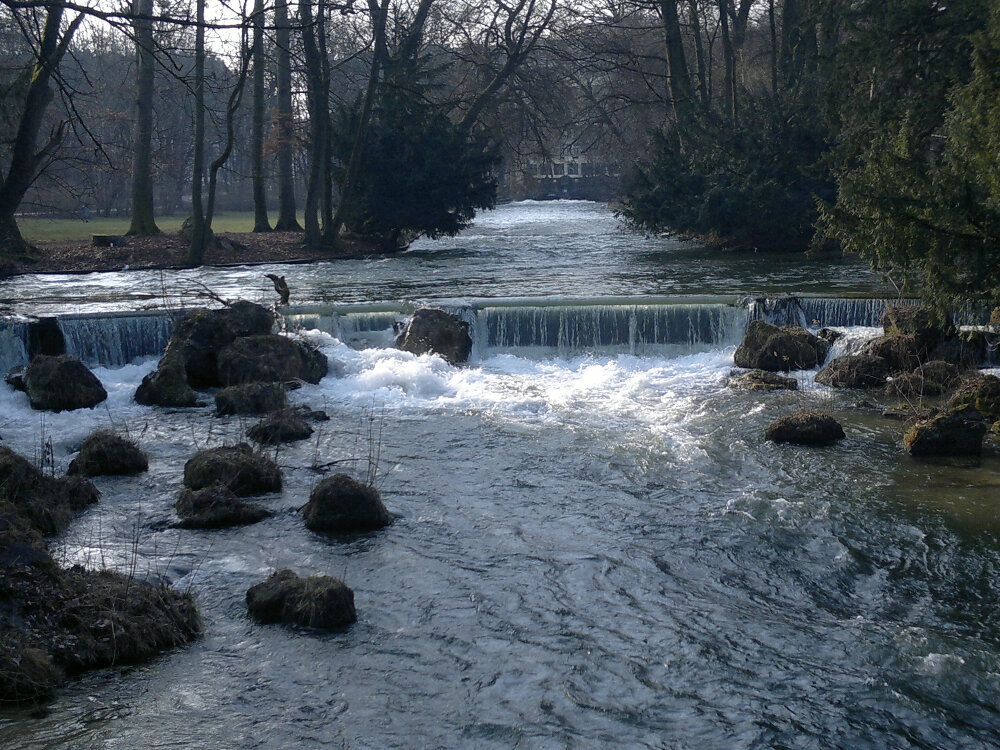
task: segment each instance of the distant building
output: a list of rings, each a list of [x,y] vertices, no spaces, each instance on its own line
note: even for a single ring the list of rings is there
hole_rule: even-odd
[[[611,201],[617,197],[620,173],[617,165],[592,159],[575,145],[564,145],[558,150],[559,158],[546,158],[537,155],[509,164],[501,189],[501,197],[513,200],[532,199],[537,200],[560,199],[576,199],[602,201]]]

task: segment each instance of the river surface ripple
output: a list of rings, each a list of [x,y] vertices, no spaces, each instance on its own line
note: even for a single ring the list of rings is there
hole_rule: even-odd
[[[56,557],[65,562],[129,567],[134,539],[139,568],[194,592],[205,619],[204,637],[140,667],[91,673],[71,683],[41,717],[13,711],[0,714],[0,748],[377,748],[462,747],[479,748],[996,747],[1000,742],[1000,616],[996,605],[1000,560],[996,507],[1000,458],[991,451],[979,462],[918,463],[901,454],[899,425],[858,404],[859,396],[814,385],[812,373],[796,373],[801,390],[769,395],[726,389],[733,348],[668,357],[586,355],[532,359],[497,352],[465,369],[389,349],[354,350],[319,332],[310,334],[343,372],[290,394],[294,402],[325,409],[333,419],[310,440],[280,449],[285,490],[262,500],[277,515],[254,526],[205,533],[171,527],[184,462],[196,448],[237,440],[248,423],[201,410],[159,410],[136,405],[130,397],[153,361],[95,370],[111,393],[107,409],[39,416],[20,393],[0,392],[0,435],[27,456],[50,435],[60,470],[93,427],[112,424],[138,438],[151,456],[149,473],[138,478],[98,478],[104,497],[55,542]],[[381,437],[382,492],[399,521],[383,531],[349,539],[306,531],[297,512],[319,477],[309,465],[366,455],[364,437],[373,407]],[[244,591],[279,566],[342,577],[355,591],[359,623],[334,634],[255,624],[245,614]],[[841,419],[849,437],[830,449],[806,449],[766,443],[761,434],[772,418],[799,408],[825,408]]]

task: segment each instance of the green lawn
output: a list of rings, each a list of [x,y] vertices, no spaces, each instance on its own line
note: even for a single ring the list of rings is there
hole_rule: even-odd
[[[55,219],[27,217],[17,219],[23,238],[32,242],[89,241],[92,235],[99,234],[107,235],[124,234],[129,229],[130,221],[128,217],[103,218],[93,217],[86,222],[81,219]],[[213,230],[220,233],[248,232],[252,231],[254,220],[253,212],[230,212],[216,215],[213,220]],[[174,233],[178,232],[185,217],[179,214],[171,217],[156,217],[157,225],[164,233]]]

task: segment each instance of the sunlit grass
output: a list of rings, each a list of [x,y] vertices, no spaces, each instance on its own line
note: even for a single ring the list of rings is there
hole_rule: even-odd
[[[114,217],[110,218],[92,217],[87,222],[80,219],[58,219],[27,217],[18,219],[18,224],[25,239],[34,242],[70,242],[74,241],[89,242],[92,235],[113,235],[126,233],[130,224],[130,217]],[[254,216],[252,212],[227,212],[214,216],[212,230],[223,233],[248,232],[253,230]],[[156,217],[157,226],[165,233],[177,233],[180,229],[185,217],[182,213],[171,217]]]

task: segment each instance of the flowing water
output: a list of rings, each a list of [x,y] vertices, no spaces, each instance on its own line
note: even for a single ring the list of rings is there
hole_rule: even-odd
[[[505,206],[444,246],[422,244],[397,259],[315,268],[295,267],[312,292],[286,321],[323,348],[341,375],[291,393],[291,399],[331,414],[313,439],[279,449],[286,489],[262,500],[277,515],[253,526],[208,533],[172,527],[183,464],[196,448],[239,439],[248,423],[197,410],[159,410],[132,403],[134,389],[156,360],[127,358],[137,348],[96,346],[102,326],[88,317],[60,322],[69,344],[91,360],[110,393],[107,409],[58,414],[32,413],[23,394],[0,390],[0,436],[30,457],[51,436],[59,469],[93,427],[112,425],[140,440],[151,456],[148,475],[97,480],[104,496],[53,543],[60,561],[146,570],[196,594],[206,624],[203,638],[140,667],[91,673],[69,684],[44,715],[0,712],[0,747],[133,748],[465,747],[476,748],[996,747],[1000,742],[999,457],[991,450],[979,461],[919,463],[901,453],[901,424],[882,418],[872,397],[815,386],[812,372],[795,373],[800,391],[758,395],[725,388],[735,342],[760,305],[735,303],[736,295],[799,291],[829,297],[876,294],[875,281],[855,266],[796,265],[728,259],[714,265],[677,242],[618,234],[608,212],[589,203]],[[277,567],[342,577],[354,590],[360,622],[334,634],[255,624],[245,614],[244,591]],[[364,474],[371,425],[377,434],[383,498],[399,520],[383,531],[345,539],[308,532],[296,511],[321,475],[309,467],[328,463]],[[416,298],[446,298],[473,326],[476,359],[462,369],[381,346]],[[830,449],[805,449],[766,443],[763,428],[783,412],[808,407],[827,409],[843,422],[848,438]],[[841,350],[875,334],[867,323],[885,303],[832,300],[802,305],[796,315],[847,328]],[[75,291],[38,277],[0,288],[15,312],[73,312]],[[238,285],[240,271],[216,271],[212,283]],[[158,324],[145,321],[134,336],[160,336]],[[325,288],[345,306],[331,309]]]

